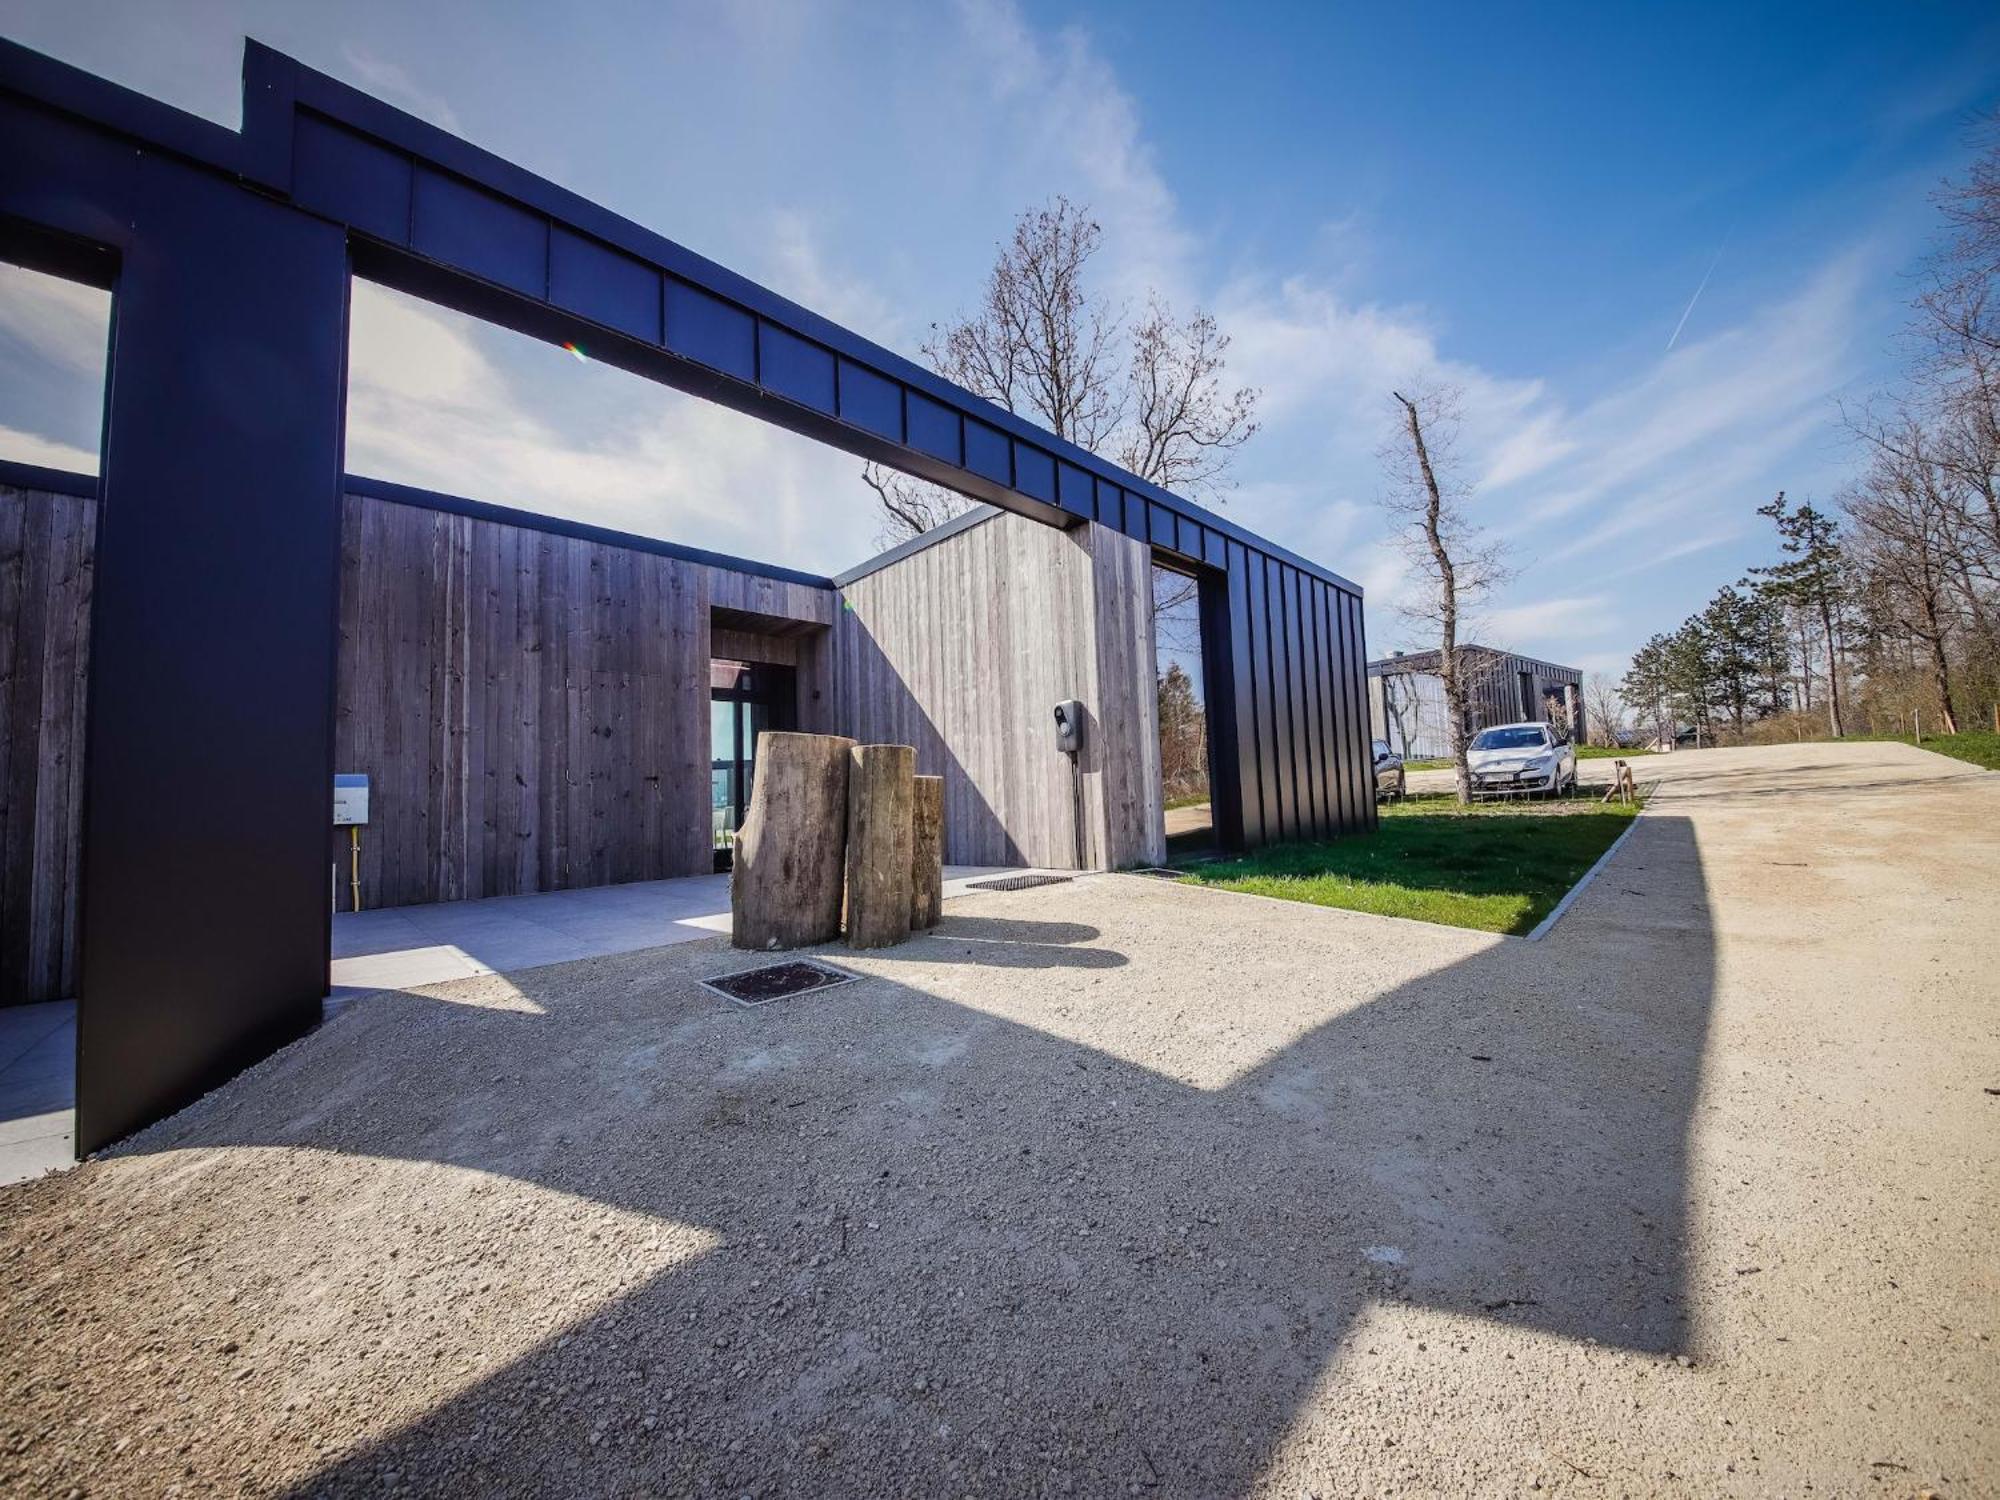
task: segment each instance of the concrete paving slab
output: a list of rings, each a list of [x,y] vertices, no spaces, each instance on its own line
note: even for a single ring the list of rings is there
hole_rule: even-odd
[[[715,875],[339,914],[334,917],[332,979],[341,1005],[362,993],[418,986],[708,938],[731,930],[728,875]],[[964,894],[971,882],[1002,874],[1039,873],[1004,867],[948,866],[943,894],[948,901]]]
[[[4,1070],[54,1032],[73,1022],[75,1004],[69,1000],[0,1008],[0,1070]]]
[[[0,1010],[0,1185],[24,1180],[72,1164],[75,1045],[75,1004],[65,1001]]]
[[[51,1123],[61,1122],[61,1129],[30,1138],[0,1141],[0,1187],[28,1181],[52,1172],[60,1172],[72,1166],[75,1160],[72,1129],[73,1112],[66,1110],[47,1118]]]

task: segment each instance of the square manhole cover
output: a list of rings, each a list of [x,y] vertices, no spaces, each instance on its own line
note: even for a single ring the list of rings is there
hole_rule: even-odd
[[[968,889],[1004,891],[1016,891],[1071,881],[1073,877],[1063,875],[1041,874],[1028,874],[968,882]]]
[[[752,1008],[814,992],[855,980],[859,976],[826,964],[800,960],[772,964],[700,981],[701,986],[741,1006]]]

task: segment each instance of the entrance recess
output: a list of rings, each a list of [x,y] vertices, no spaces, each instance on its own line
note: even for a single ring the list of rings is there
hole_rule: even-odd
[[[754,776],[757,734],[765,731],[790,729],[794,718],[795,693],[793,668],[777,665],[717,659],[711,661],[711,795],[713,840],[716,870],[729,869],[735,837],[747,813]]]

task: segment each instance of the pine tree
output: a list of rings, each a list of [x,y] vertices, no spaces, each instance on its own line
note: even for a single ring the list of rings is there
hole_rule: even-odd
[[[1758,508],[1758,513],[1773,520],[1786,560],[1774,565],[1750,570],[1773,597],[1803,609],[1818,621],[1826,652],[1827,696],[1830,734],[1838,738],[1844,733],[1838,664],[1838,624],[1846,605],[1845,566],[1837,521],[1806,503],[1788,511],[1782,490],[1770,504]]]

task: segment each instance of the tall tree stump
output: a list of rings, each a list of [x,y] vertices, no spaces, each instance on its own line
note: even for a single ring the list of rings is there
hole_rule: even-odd
[[[857,745],[851,750],[847,813],[846,881],[848,946],[859,949],[882,947],[905,941],[910,933],[915,752],[912,747],[896,745]]]
[[[941,919],[943,851],[943,777],[919,775],[914,778],[911,897],[910,925],[913,932],[935,927]]]
[[[767,731],[757,737],[751,804],[734,846],[731,886],[732,940],[735,947],[758,950],[790,949],[833,940],[840,934],[848,812],[849,756],[856,742],[845,737]]]

